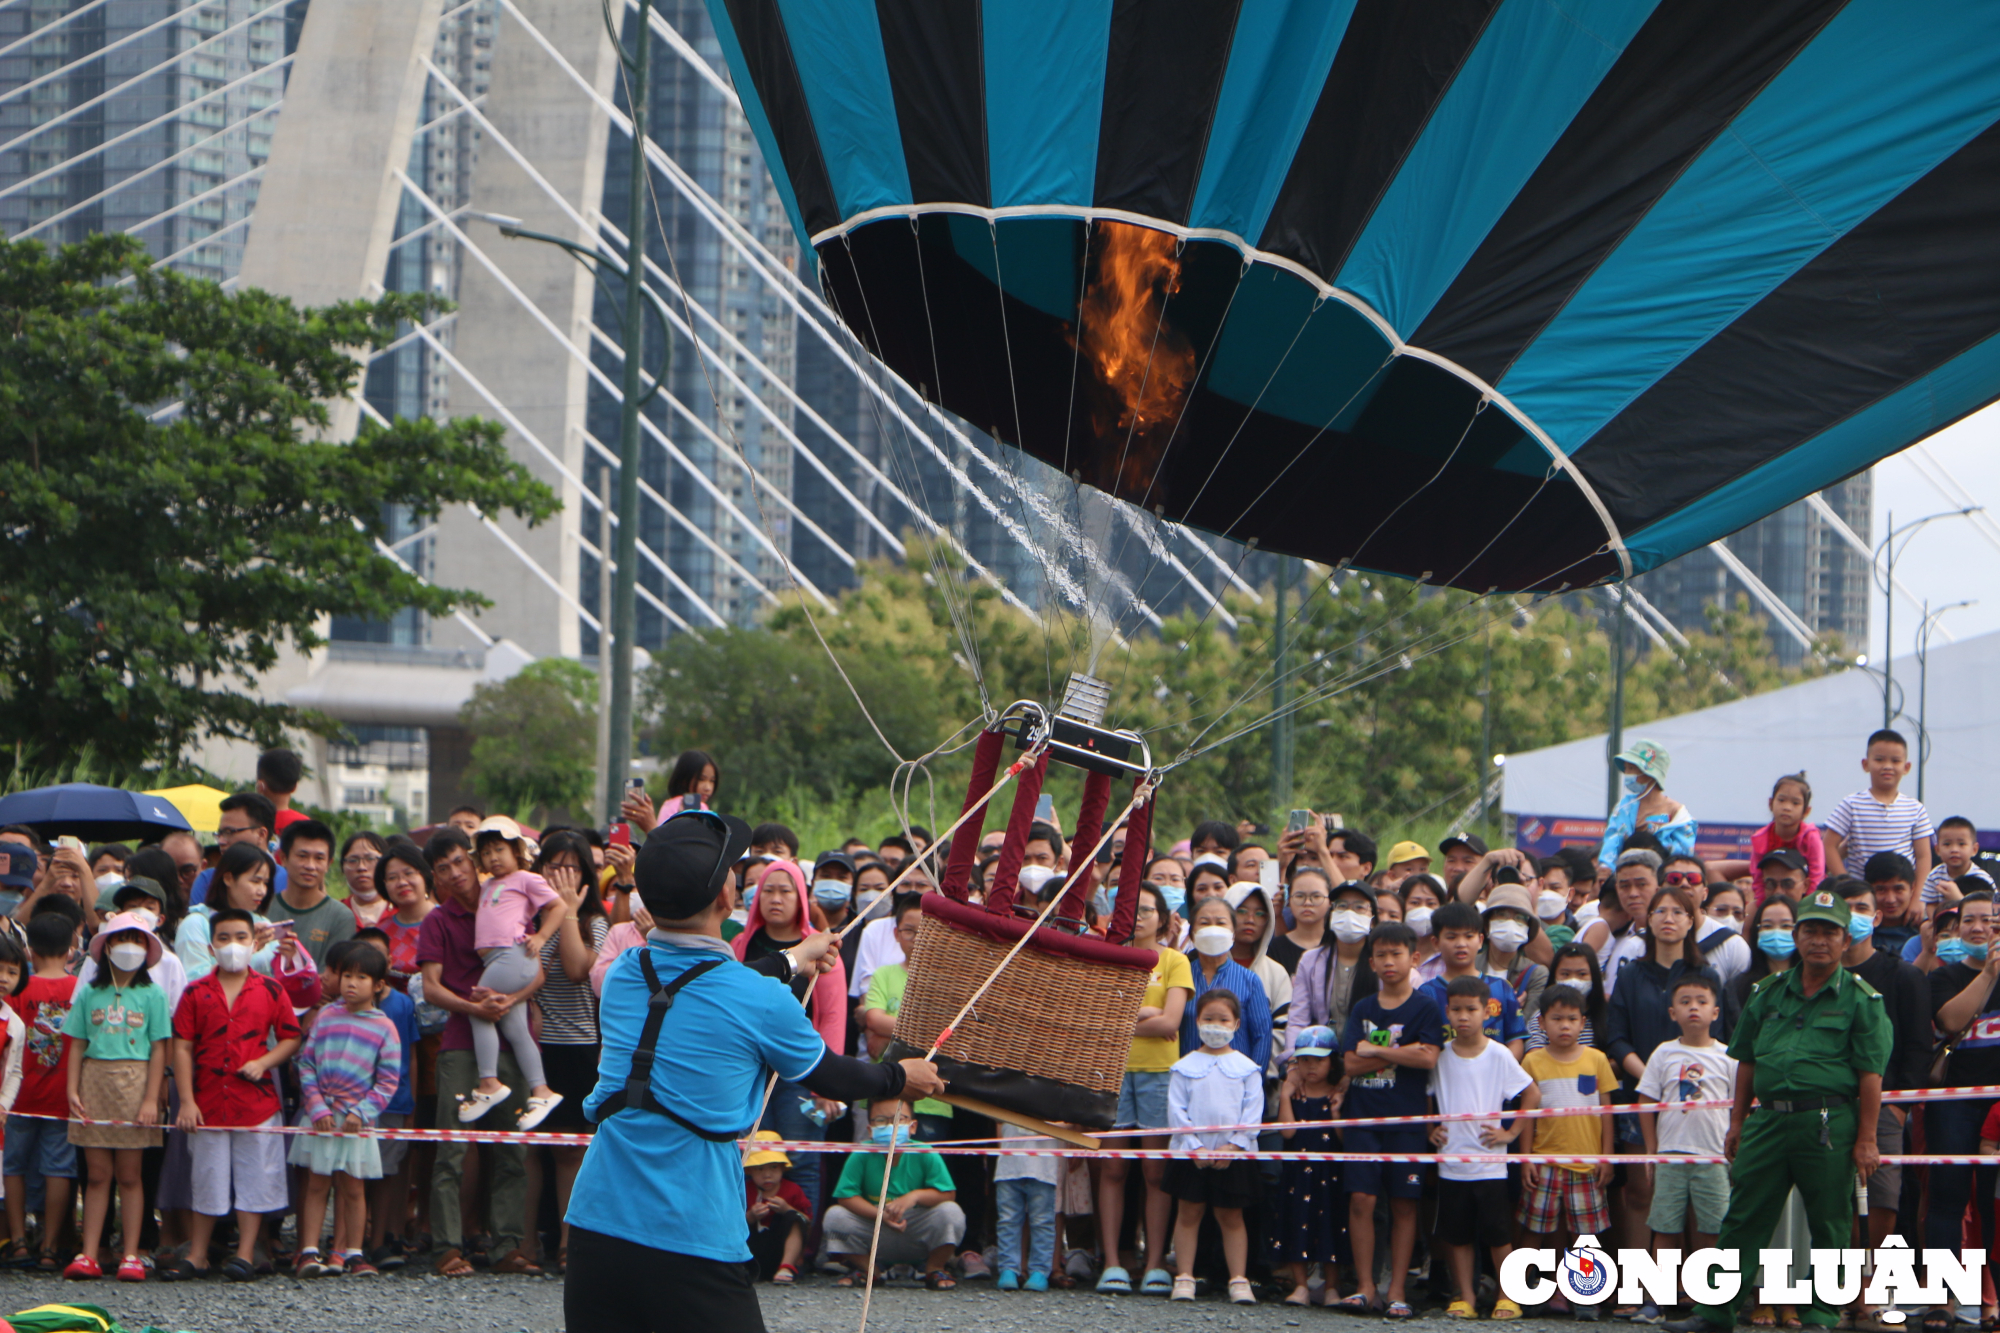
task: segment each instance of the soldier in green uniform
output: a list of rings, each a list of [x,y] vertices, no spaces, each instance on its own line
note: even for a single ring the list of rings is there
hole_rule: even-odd
[[[1694,1317],[1664,1326],[1673,1333],[1734,1329],[1736,1308],[1753,1298],[1760,1249],[1768,1245],[1782,1207],[1794,1185],[1801,1192],[1815,1248],[1840,1249],[1851,1244],[1857,1171],[1864,1180],[1880,1163],[1874,1132],[1893,1035],[1882,995],[1842,966],[1850,912],[1843,898],[1821,888],[1802,899],[1794,927],[1798,964],[1757,984],[1746,1004],[1728,1050],[1740,1063],[1725,1152],[1731,1159],[1732,1193],[1717,1247],[1736,1252],[1743,1285],[1735,1302],[1696,1306]],[[1831,1329],[1841,1316],[1815,1296],[1803,1320]]]

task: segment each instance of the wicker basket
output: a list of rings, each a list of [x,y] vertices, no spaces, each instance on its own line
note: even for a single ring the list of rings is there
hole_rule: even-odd
[[[1100,1129],[1112,1127],[1138,1012],[1154,966],[1152,951],[1117,949],[1043,929],[1008,964],[939,1050],[938,1063],[954,1090],[1026,1115]],[[889,1057],[922,1056],[1006,956],[1012,942],[944,920],[942,914],[963,915],[969,910],[952,903],[938,907],[934,896],[926,899],[926,909],[909,962],[909,981],[897,1018],[897,1037]],[[1117,962],[1087,955],[1091,953],[1127,956]]]

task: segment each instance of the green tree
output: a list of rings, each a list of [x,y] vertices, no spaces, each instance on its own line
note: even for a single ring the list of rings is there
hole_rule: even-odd
[[[552,657],[535,661],[505,681],[478,686],[461,710],[461,721],[473,738],[464,781],[495,807],[513,812],[521,819],[539,823],[560,812],[581,815],[591,810],[596,786],[596,744],[598,677],[574,659]]]
[[[506,455],[499,425],[472,419],[365,426],[352,442],[323,441],[329,402],[349,396],[363,368],[349,349],[379,347],[441,306],[431,297],[401,294],[307,310],[260,290],[234,293],[155,267],[131,237],[102,235],[52,253],[33,240],[0,244],[0,521],[10,538],[0,578],[0,741],[23,765],[52,768],[85,745],[112,770],[170,763],[203,735],[276,743],[286,728],[330,724],[249,693],[285,647],[317,648],[324,617],[384,618],[409,606],[434,616],[483,601],[474,593],[428,586],[378,549],[388,505],[427,519],[452,502],[540,521],[558,508],[554,495]]]

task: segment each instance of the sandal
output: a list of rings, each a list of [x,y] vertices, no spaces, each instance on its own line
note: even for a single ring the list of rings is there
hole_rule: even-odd
[[[1132,1290],[1132,1284],[1129,1272],[1123,1266],[1113,1265],[1104,1269],[1095,1287],[1095,1291],[1100,1294],[1129,1294]]]
[[[1141,1294],[1165,1296],[1171,1293],[1173,1277],[1167,1270],[1160,1268],[1152,1268],[1145,1271],[1140,1288]]]
[[[1759,1305],[1751,1311],[1747,1321],[1752,1327],[1761,1328],[1774,1328],[1776,1323],[1776,1314],[1770,1305]]]
[[[503,1086],[498,1092],[481,1092],[475,1089],[459,1098],[457,1117],[460,1123],[471,1123],[480,1119],[495,1106],[508,1099],[513,1091]]]
[[[474,1269],[458,1248],[446,1248],[433,1259],[433,1269],[435,1274],[448,1278],[459,1278],[473,1275]]]
[[[4,1250],[0,1250],[0,1267],[11,1268],[28,1268],[33,1266],[36,1256],[25,1240],[15,1240],[8,1243]]]
[[[1369,1298],[1358,1292],[1327,1304],[1327,1308],[1342,1312],[1360,1314],[1370,1313],[1373,1307]]]
[[[227,1280],[234,1282],[254,1281],[258,1275],[254,1267],[239,1257],[231,1257],[222,1267],[220,1271]]]
[[[1299,1286],[1294,1288],[1290,1294],[1283,1299],[1283,1304],[1295,1307],[1308,1307],[1312,1303],[1309,1288],[1305,1286]]]
[[[520,1131],[530,1131],[539,1126],[555,1107],[564,1100],[562,1094],[553,1092],[544,1097],[529,1097],[523,1110],[517,1118],[516,1128]]]
[[[204,1268],[197,1268],[184,1258],[176,1257],[157,1263],[157,1271],[159,1279],[164,1282],[174,1282],[207,1276],[208,1270]]]
[[[490,1271],[497,1274],[536,1276],[541,1276],[544,1271],[521,1250],[517,1248],[509,1252],[505,1257],[491,1265]]]
[[[1416,1315],[1414,1309],[1407,1301],[1401,1300],[1389,1302],[1382,1312],[1387,1319],[1402,1320],[1414,1319]]]
[[[1519,1304],[1508,1298],[1502,1297],[1496,1303],[1489,1317],[1494,1320],[1515,1320],[1521,1318],[1524,1312]]]
[[[1940,1309],[1933,1309],[1922,1315],[1921,1326],[1925,1333],[1949,1333],[1955,1321],[1954,1315],[1951,1311]]]
[[[788,1263],[781,1263],[773,1276],[772,1281],[779,1284],[793,1284],[796,1280],[797,1271],[795,1265]]]
[[[1451,1301],[1445,1312],[1445,1317],[1449,1319],[1461,1319],[1472,1320],[1478,1317],[1476,1309],[1472,1302],[1463,1299]]]
[[[1789,1306],[1780,1306],[1778,1310],[1779,1326],[1789,1330],[1798,1330],[1804,1327],[1795,1307]],[[1947,1313],[1947,1328],[1951,1317]]]
[[[934,1291],[949,1291],[955,1289],[957,1282],[945,1269],[940,1268],[929,1271],[924,1276],[924,1284],[927,1289]]]

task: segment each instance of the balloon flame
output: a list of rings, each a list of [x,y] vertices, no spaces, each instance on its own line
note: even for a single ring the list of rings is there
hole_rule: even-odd
[[[1181,263],[1172,234],[1120,222],[1098,222],[1094,273],[1082,300],[1078,334],[1071,340],[1091,366],[1103,390],[1091,412],[1092,423],[1101,441],[1118,449],[1093,481],[1105,489],[1133,494],[1146,491],[1195,378],[1196,356],[1188,339],[1165,318],[1166,303],[1180,288]]]

